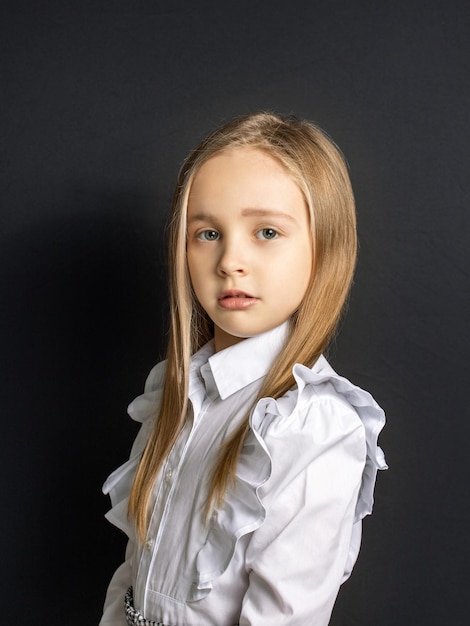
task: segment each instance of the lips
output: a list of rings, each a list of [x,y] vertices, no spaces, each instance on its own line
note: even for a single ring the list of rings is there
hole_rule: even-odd
[[[225,290],[220,294],[218,299],[220,300],[233,297],[249,298],[253,298],[254,296],[246,292],[238,290]]]
[[[226,290],[221,293],[218,298],[219,307],[229,310],[242,310],[250,307],[257,303],[258,299],[250,294],[239,290]]]

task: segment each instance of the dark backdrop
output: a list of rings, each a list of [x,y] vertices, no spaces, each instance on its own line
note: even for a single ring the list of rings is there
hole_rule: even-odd
[[[468,427],[469,201],[470,18],[467,0],[379,1],[374,0],[246,1],[20,2],[3,5],[0,40],[2,81],[1,108],[1,407],[1,623],[96,624],[108,580],[122,557],[123,536],[102,518],[109,505],[99,488],[110,471],[125,460],[136,428],[125,415],[126,404],[141,390],[147,371],[163,352],[166,321],[164,225],[177,170],[184,155],[207,131],[233,115],[262,108],[301,115],[317,122],[333,136],[348,157],[357,199],[361,251],[349,313],[330,355],[338,370],[371,391],[386,409],[389,421],[381,439],[391,469],[379,476],[374,515],[365,522],[363,548],[353,576],[341,590],[332,622],[333,626],[467,625],[470,502],[468,495]]]

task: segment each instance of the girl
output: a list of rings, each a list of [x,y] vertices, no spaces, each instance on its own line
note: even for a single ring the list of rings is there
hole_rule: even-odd
[[[340,584],[349,576],[359,551],[362,518],[371,512],[376,471],[387,467],[376,439],[384,423],[384,414],[370,395],[336,374],[322,355],[334,332],[352,280],[356,251],[354,199],[345,163],[337,147],[318,128],[307,122],[263,113],[238,118],[208,136],[184,163],[176,188],[170,224],[171,325],[167,360],[151,370],[143,393],[128,408],[132,418],[142,423],[128,462],[113,473],[104,486],[114,505],[106,517],[129,536],[125,561],[117,570],[108,589],[101,626],[124,626],[128,624],[163,624],[168,626],[327,625]]]

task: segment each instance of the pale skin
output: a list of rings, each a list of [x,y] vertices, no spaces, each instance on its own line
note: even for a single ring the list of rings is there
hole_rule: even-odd
[[[196,174],[189,194],[187,256],[190,277],[197,299],[214,323],[215,349],[219,351],[247,338],[270,330],[288,319],[299,307],[310,281],[313,251],[308,209],[303,195],[299,187],[282,164],[262,150],[249,147],[236,147],[218,154],[204,163]]]

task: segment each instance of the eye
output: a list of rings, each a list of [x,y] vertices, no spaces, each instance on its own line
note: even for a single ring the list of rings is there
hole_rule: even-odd
[[[256,233],[256,237],[259,239],[270,240],[274,239],[278,236],[278,232],[275,229],[271,228],[263,228]]]
[[[199,239],[203,241],[214,241],[218,240],[220,236],[218,232],[214,230],[207,230],[200,232],[197,237]]]

